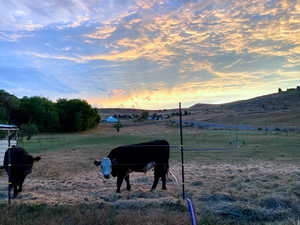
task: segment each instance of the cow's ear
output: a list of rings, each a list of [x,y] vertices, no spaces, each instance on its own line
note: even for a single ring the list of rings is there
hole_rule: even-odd
[[[35,156],[34,161],[40,161],[41,159],[41,157],[39,156],[37,157],[36,158]]]
[[[98,166],[102,163],[100,161],[96,161],[95,159],[94,164],[96,166]]]

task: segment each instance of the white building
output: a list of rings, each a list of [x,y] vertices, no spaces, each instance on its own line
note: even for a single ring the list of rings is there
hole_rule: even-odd
[[[0,166],[3,166],[3,162],[5,153],[8,148],[14,145],[17,145],[17,137],[18,139],[17,133],[18,129],[17,126],[12,125],[8,125],[0,124]]]

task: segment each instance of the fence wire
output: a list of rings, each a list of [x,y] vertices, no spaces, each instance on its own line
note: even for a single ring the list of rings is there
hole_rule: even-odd
[[[170,165],[167,178],[167,186],[170,186],[178,192],[178,196],[180,195],[182,182],[181,165],[178,161],[175,165]],[[140,175],[133,177],[135,178],[130,177],[130,184],[137,188],[144,188],[149,185],[149,190],[154,179],[153,172],[154,169],[152,167],[151,171],[148,171],[143,174],[139,173]],[[0,170],[0,201],[4,202],[7,201],[8,195],[8,178],[4,169]],[[110,180],[109,181],[104,178],[99,167],[95,168],[98,178],[102,180],[102,186],[98,188],[107,189],[111,189],[113,194],[116,187],[116,179]],[[187,146],[183,146],[183,151],[186,152],[214,151],[230,151],[235,149],[223,148],[196,148]],[[180,154],[181,149],[181,145],[170,145],[170,154]],[[137,166],[146,165],[143,163],[125,163],[117,165],[121,166]],[[165,147],[165,145],[138,145],[138,147]],[[31,164],[18,163],[13,165],[17,167],[26,166],[31,166]],[[188,185],[190,182],[187,180],[184,182]],[[188,163],[184,163],[183,166],[188,166]],[[123,181],[123,186],[125,182],[127,181]]]

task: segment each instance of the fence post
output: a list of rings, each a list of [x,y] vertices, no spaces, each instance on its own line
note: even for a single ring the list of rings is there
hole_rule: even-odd
[[[8,175],[8,205],[12,204],[11,203],[11,191],[12,185],[11,170],[12,165],[10,164],[12,164],[11,159],[11,150],[12,150],[10,146],[9,145],[8,152],[8,169],[7,167]]]
[[[182,123],[182,116],[181,101],[179,104],[179,109],[180,125],[180,144],[181,156],[182,172],[182,196],[184,200],[185,198],[185,187],[184,170],[184,161],[183,144],[183,140]]]

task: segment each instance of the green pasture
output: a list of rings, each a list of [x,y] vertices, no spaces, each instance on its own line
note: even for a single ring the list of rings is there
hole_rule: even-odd
[[[243,225],[249,224],[256,225],[260,224],[269,225],[299,225],[298,210],[291,211],[295,205],[299,206],[298,195],[299,182],[297,180],[299,176],[296,172],[289,174],[288,184],[284,177],[279,174],[266,174],[258,170],[260,176],[253,178],[247,169],[238,173],[231,169],[232,173],[228,174],[217,171],[208,171],[206,175],[192,182],[186,182],[187,193],[192,195],[196,209],[198,225]],[[298,164],[300,159],[300,133],[288,133],[256,131],[216,130],[210,130],[190,128],[184,128],[184,145],[186,161],[190,161],[216,165],[220,162],[236,163],[240,164],[259,161],[271,161],[283,166],[285,163]],[[142,224],[167,224],[171,225],[184,224],[190,224],[190,219],[187,211],[185,202],[179,201],[171,204],[152,203],[142,208],[136,206],[124,209],[99,203],[91,204],[87,202],[79,205],[52,205],[19,204],[13,205],[8,211],[6,204],[0,204],[0,224],[6,225],[15,224],[60,224],[64,225],[75,224],[105,224],[109,225],[120,224],[129,225]],[[180,139],[178,127],[163,127],[154,131],[147,130],[147,125],[144,132],[127,132],[123,129],[119,132],[94,132],[90,134],[70,133],[43,134],[21,142],[20,145],[30,152],[36,154],[64,152],[70,152],[87,154],[97,152],[93,156],[99,153],[106,153],[111,149],[117,146],[136,143],[158,139],[167,139],[171,146],[171,160],[180,160]],[[206,203],[214,204],[207,207],[216,207],[222,206],[221,210],[231,215],[235,214],[240,217],[230,220],[230,216],[224,217],[209,213],[214,212],[215,208],[211,208],[211,211],[203,211]],[[82,164],[74,158],[75,162],[69,168],[75,171],[80,164],[80,170],[88,164],[93,164],[88,162]],[[263,220],[273,213],[283,213],[271,221]],[[205,196],[212,197],[222,196],[216,205],[214,200],[206,200]],[[267,207],[274,207],[274,212],[262,205],[267,203]],[[62,171],[66,172],[68,167],[64,167]],[[290,218],[286,215],[296,215]],[[233,200],[227,201],[226,197]],[[212,178],[216,177],[216,182]],[[229,194],[219,194],[224,192]]]
[[[284,162],[290,162],[299,161],[300,157],[300,133],[289,133],[288,135],[284,133],[266,133],[262,131],[209,130],[184,128],[184,148],[186,151],[185,156],[187,160],[196,159],[208,161],[227,161],[264,160],[276,160]],[[171,146],[171,159],[179,159],[180,139],[179,132],[175,127],[167,131],[147,132],[137,135],[133,135],[125,133],[99,134],[80,134],[76,133],[70,134],[52,134],[36,136],[32,139],[28,141],[23,141],[19,144],[30,152],[39,154],[43,152],[56,151],[65,151],[77,149],[81,149],[85,151],[100,151],[102,150],[106,152],[115,147],[122,145],[137,143],[157,139],[164,139],[168,140]]]

